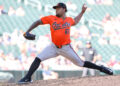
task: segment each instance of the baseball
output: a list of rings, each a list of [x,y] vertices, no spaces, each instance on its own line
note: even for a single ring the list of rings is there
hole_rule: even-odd
[[[86,3],[84,6],[85,7],[87,7]]]

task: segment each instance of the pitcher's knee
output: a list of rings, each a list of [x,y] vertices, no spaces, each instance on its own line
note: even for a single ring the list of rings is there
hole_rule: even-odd
[[[38,57],[35,58],[39,59],[40,63],[42,60]]]
[[[78,62],[77,61],[76,65],[82,67],[84,66],[84,61],[82,60]]]
[[[40,55],[39,53],[36,57],[40,59],[42,61],[43,61],[47,58],[43,57],[46,55],[44,55],[40,53]]]

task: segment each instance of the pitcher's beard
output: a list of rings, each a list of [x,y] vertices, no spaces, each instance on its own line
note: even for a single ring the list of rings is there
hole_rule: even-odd
[[[56,15],[57,17],[61,17],[61,15],[57,14]]]

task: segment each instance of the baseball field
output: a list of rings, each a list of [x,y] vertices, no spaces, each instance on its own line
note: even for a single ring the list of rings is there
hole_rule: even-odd
[[[80,77],[67,78],[63,78],[54,80],[44,80],[34,81],[33,83],[20,85],[13,83],[0,83],[0,86],[120,86],[120,75],[115,75],[113,76],[101,76],[87,77],[82,78]]]

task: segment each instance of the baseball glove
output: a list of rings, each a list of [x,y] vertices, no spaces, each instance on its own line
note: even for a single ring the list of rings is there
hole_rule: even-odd
[[[26,39],[31,40],[35,40],[35,35],[33,34],[28,33],[30,32],[25,32],[27,33],[23,33],[25,34],[23,35]]]

